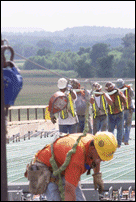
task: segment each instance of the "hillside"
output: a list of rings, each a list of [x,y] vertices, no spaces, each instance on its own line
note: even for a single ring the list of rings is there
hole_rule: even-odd
[[[50,48],[54,51],[63,51],[70,50],[73,52],[78,51],[80,47],[92,47],[94,44],[99,43],[105,43],[110,45],[110,48],[114,48],[122,45],[121,43],[124,36],[129,33],[135,33],[135,29],[121,28],[104,27],[90,26],[81,26],[83,27],[79,27],[67,28],[63,30],[59,31],[52,32],[48,32],[42,29],[32,28],[17,28],[19,29],[11,28],[2,28],[2,38],[6,38],[9,42],[11,46],[12,46],[17,50],[16,46],[31,46],[35,54],[37,47],[37,43],[41,40],[45,40],[48,42],[49,48],[50,50]],[[48,48],[47,45],[46,48]]]
[[[34,28],[2,28],[2,32],[7,34],[9,35],[11,31],[13,33],[11,34],[19,35],[17,34],[21,33],[24,35],[30,35],[31,33],[31,36],[39,36],[50,37],[54,36],[63,37],[67,37],[70,35],[74,35],[79,37],[86,36],[84,35],[88,36],[99,37],[106,36],[109,38],[115,38],[120,36],[124,36],[126,34],[132,32],[130,33],[135,33],[135,29],[123,28],[102,27],[94,26],[81,26],[83,27],[79,27],[67,28],[63,30],[52,32],[47,31],[42,29]]]

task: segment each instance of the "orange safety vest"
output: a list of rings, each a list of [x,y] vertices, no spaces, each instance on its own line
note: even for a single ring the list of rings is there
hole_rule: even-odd
[[[65,180],[74,185],[77,186],[78,183],[82,174],[86,172],[86,169],[84,165],[85,161],[89,166],[92,162],[92,158],[91,160],[88,156],[88,151],[90,142],[94,139],[94,136],[90,134],[85,135],[87,136],[81,138],[81,140],[80,140],[76,150],[76,153],[72,154],[72,157],[70,162],[65,171],[62,172],[62,175],[65,175]],[[68,152],[69,151],[71,150],[78,137],[82,134],[80,133],[76,133],[78,134],[70,134],[64,137],[60,138],[55,142],[53,147],[54,149],[54,153],[56,162],[59,168],[64,163]],[[49,144],[41,150],[39,150],[35,156],[36,159],[39,160],[49,167],[51,168],[50,160],[51,156],[51,145]],[[75,174],[76,171],[76,176]]]
[[[113,102],[113,105],[108,105],[108,113],[111,114],[116,114],[123,111],[123,107],[122,103],[120,99],[120,96],[116,93],[112,94],[114,95],[110,95],[111,98]]]

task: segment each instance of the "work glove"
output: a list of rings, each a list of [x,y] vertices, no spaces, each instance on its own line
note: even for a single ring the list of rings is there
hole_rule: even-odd
[[[54,125],[56,122],[56,118],[53,114],[53,116],[51,116],[51,120]]]
[[[98,187],[99,194],[100,192],[101,194],[104,189],[104,183],[102,179],[102,173],[98,173],[91,175],[93,176],[93,180],[95,191],[97,188]]]

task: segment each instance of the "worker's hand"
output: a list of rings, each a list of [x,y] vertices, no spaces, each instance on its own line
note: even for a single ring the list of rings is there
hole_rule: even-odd
[[[94,102],[94,97],[91,97],[90,99],[90,103],[93,104]]]
[[[56,122],[56,118],[53,114],[53,116],[51,116],[51,120],[54,125]]]
[[[95,191],[97,188],[98,187],[99,194],[100,192],[101,194],[104,189],[104,184],[102,178],[102,173],[98,173],[91,175],[93,176],[93,180]]]

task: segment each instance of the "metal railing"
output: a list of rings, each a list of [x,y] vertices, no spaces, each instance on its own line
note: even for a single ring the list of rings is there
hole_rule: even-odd
[[[42,116],[44,120],[45,118],[45,107],[46,109],[47,105],[28,105],[26,106],[13,106],[9,107],[8,111],[9,121],[10,122],[12,122],[12,110],[17,110],[18,114],[18,118],[17,119],[20,123],[21,119],[21,109],[24,110],[22,109],[26,109],[27,118],[26,119],[28,122],[30,119],[30,109],[34,109],[35,119],[36,121],[38,116],[37,117],[38,112],[37,114],[37,109],[42,109]],[[33,118],[32,120],[34,120]]]

